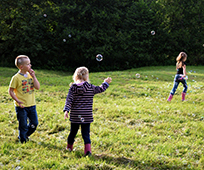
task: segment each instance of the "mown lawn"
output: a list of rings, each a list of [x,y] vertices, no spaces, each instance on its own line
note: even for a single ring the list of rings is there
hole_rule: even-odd
[[[66,145],[66,139],[70,129],[70,123],[68,119],[64,120],[63,108],[73,73],[41,70],[35,70],[38,79],[41,84],[40,90],[36,92],[36,96],[39,125],[35,133],[31,136],[31,140],[25,144],[20,144],[17,139],[18,133],[18,123],[14,107],[13,102],[8,94],[8,86],[11,78],[18,70],[14,68],[8,68],[0,67],[0,127],[0,143],[1,147],[0,158],[0,169],[50,169],[54,170],[67,169],[98,169],[102,170],[117,169],[134,169],[151,170],[169,169],[173,170],[188,169],[194,169],[199,170],[204,169],[204,66],[187,66],[188,78],[188,91],[185,102],[181,101],[182,84],[180,85],[170,104],[166,101],[173,84],[173,78],[176,71],[174,66],[166,67],[147,67],[121,71],[90,73],[91,84],[100,85],[107,76],[111,76],[113,80],[106,92],[99,94],[94,97],[94,105],[93,109],[94,121],[91,125],[92,157],[84,157],[83,151],[84,147],[80,130],[78,133],[74,146],[74,151],[70,153],[65,149]],[[142,77],[136,78],[135,73],[139,73]]]

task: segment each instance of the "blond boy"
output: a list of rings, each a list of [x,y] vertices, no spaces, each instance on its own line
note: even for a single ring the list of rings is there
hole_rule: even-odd
[[[35,73],[31,68],[31,63],[29,57],[25,55],[18,55],[15,60],[15,64],[16,66],[19,70],[12,78],[10,82],[9,88],[9,92],[10,96],[14,99],[14,103],[17,116],[17,119],[19,123],[19,135],[18,137],[21,143],[27,142],[28,138],[36,129],[38,124],[38,120],[36,108],[34,89],[38,89],[40,88],[40,84],[37,79],[35,75]],[[28,125],[27,120],[29,120],[29,124]]]

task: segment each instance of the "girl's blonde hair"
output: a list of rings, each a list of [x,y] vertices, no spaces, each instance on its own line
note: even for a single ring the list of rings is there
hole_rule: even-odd
[[[73,74],[73,79],[75,83],[79,80],[80,81],[88,81],[89,75],[88,77],[89,71],[86,67],[78,67],[75,71],[74,76]]]
[[[177,58],[176,57],[177,64],[176,62],[176,67],[177,69],[182,67],[183,66],[185,61],[186,61],[187,57],[187,54],[184,52],[180,52]]]
[[[16,67],[19,68],[21,64],[22,65],[23,65],[25,60],[25,59],[29,59],[29,57],[25,55],[20,55],[16,57],[15,62]]]

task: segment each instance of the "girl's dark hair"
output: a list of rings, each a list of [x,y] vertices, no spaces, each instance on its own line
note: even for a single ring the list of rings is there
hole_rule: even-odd
[[[176,59],[177,63],[176,64],[176,68],[180,68],[184,65],[184,61],[185,62],[187,58],[187,54],[184,52],[180,52],[177,58]]]

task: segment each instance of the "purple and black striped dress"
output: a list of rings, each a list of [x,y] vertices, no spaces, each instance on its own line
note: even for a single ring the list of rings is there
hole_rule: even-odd
[[[100,86],[95,86],[85,81],[85,82],[78,84],[72,84],[72,86],[70,88],[67,96],[65,105],[63,111],[67,111],[70,112],[70,119],[71,123],[89,123],[93,122],[92,105],[93,107],[93,98],[95,94],[104,92],[109,86],[110,85],[106,82],[102,83],[102,85]]]

